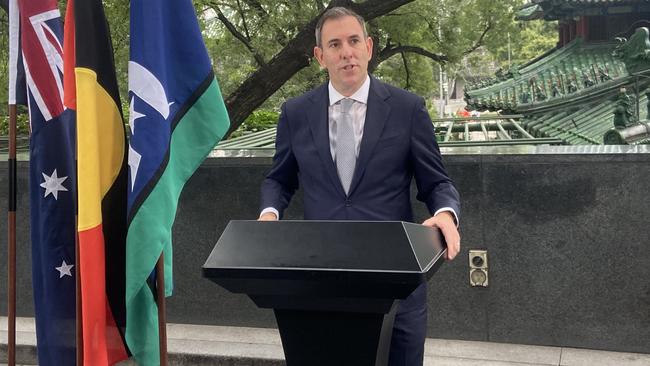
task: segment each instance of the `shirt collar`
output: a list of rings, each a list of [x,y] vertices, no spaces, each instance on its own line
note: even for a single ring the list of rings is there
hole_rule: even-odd
[[[352,94],[349,98],[361,103],[366,104],[368,99],[370,83],[370,79],[368,75],[366,75],[366,79],[360,88],[356,92]],[[330,81],[328,84],[329,98],[329,105],[331,106],[335,104],[346,97],[341,94],[335,89]]]

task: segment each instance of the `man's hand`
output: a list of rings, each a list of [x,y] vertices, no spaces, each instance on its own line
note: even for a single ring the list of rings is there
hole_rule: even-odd
[[[460,235],[457,229],[454,217],[452,213],[448,211],[443,211],[423,222],[422,225],[440,228],[447,244],[447,250],[445,258],[448,260],[453,260],[460,250]]]
[[[263,214],[258,218],[258,221],[277,221],[278,219],[274,212],[267,212]]]

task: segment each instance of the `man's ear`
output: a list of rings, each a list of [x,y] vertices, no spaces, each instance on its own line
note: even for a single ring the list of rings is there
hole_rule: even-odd
[[[373,41],[371,37],[368,37],[366,40],[366,45],[369,57],[369,60],[372,59],[373,53]]]
[[[326,65],[324,65],[323,60],[323,51],[320,47],[316,46],[315,48],[314,46],[314,56],[317,60],[322,68],[326,68]]]

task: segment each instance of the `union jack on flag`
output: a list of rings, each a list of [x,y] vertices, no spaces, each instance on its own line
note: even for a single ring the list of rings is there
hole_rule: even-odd
[[[75,238],[76,234],[75,219],[76,182],[75,171],[75,110],[64,107],[64,81],[63,28],[56,0],[17,0],[20,13],[20,42],[26,79],[31,131],[30,138],[30,211],[32,254],[32,274],[36,321],[39,365],[74,365],[76,361],[75,338],[75,295]]]
[[[20,1],[22,47],[27,82],[29,91],[43,117],[47,121],[62,114],[63,110],[63,32],[60,14],[55,1],[31,1]]]

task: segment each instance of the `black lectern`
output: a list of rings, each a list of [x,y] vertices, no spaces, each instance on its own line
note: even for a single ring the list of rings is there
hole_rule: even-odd
[[[425,226],[402,222],[302,221],[259,222],[255,221],[230,221],[203,267],[203,275],[231,292],[248,294],[258,307],[274,309],[288,366],[319,365],[386,365],[397,299],[403,299],[434,273],[442,263],[446,246],[439,231]]]

